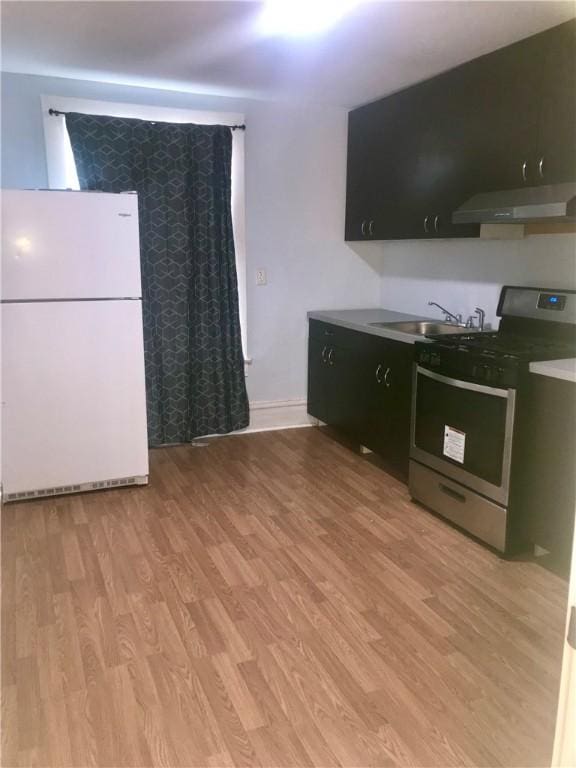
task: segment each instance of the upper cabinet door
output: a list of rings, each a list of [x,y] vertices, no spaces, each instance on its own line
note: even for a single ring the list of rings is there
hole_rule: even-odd
[[[345,239],[350,241],[362,239],[362,223],[366,216],[365,210],[366,206],[367,186],[369,179],[369,167],[366,155],[365,133],[370,130],[369,120],[363,120],[361,111],[357,110],[349,113],[348,122],[347,174],[346,181],[346,201]]]
[[[465,85],[465,79],[458,70],[418,85],[409,90],[411,104],[409,137],[412,149],[406,155],[403,173],[403,196],[410,219],[404,236],[421,238],[471,237],[479,235],[479,228],[476,224],[455,226],[451,222],[452,211],[464,202],[471,193],[469,189],[470,165],[476,162],[479,148],[474,129],[475,113],[475,102]]]
[[[544,83],[540,106],[539,130],[535,163],[537,184],[552,184],[576,180],[576,21],[572,20],[537,36],[542,52]]]
[[[371,105],[373,116],[377,125],[378,148],[372,153],[373,172],[376,180],[372,187],[372,197],[374,208],[374,234],[377,239],[398,239],[406,237],[406,233],[415,231],[412,221],[413,202],[411,198],[411,191],[406,171],[412,160],[419,128],[413,118],[414,104],[409,91],[402,91]]]
[[[542,80],[542,46],[533,38],[529,38],[467,63],[456,71],[462,74],[462,85],[468,92],[468,97],[462,95],[471,111],[468,126],[470,134],[468,146],[476,148],[474,154],[468,157],[466,167],[466,185],[471,194],[530,186],[536,183],[536,149]]]
[[[405,237],[410,228],[405,169],[414,149],[414,141],[418,128],[411,118],[412,104],[408,92],[404,91],[357,109],[349,113],[346,220],[346,240],[393,239]]]
[[[378,149],[378,141],[377,136],[378,126],[369,107],[349,112],[348,133],[347,174],[345,239],[350,241],[368,239],[372,238],[374,209],[373,196],[377,181],[375,177],[374,156]]]

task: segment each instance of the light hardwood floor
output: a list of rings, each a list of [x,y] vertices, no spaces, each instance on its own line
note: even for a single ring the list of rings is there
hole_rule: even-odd
[[[2,513],[2,610],[3,766],[319,766],[544,766],[550,763],[566,596],[566,584],[534,562],[505,562],[411,502],[406,487],[315,428],[216,439],[207,448],[179,447],[151,452],[152,479],[149,488],[118,490],[6,506]]]

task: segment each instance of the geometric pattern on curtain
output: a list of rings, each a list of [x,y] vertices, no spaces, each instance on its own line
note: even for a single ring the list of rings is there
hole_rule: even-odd
[[[81,189],[115,192],[133,190],[138,192],[140,230],[145,358],[149,441],[153,445],[188,442],[201,435],[227,433],[248,426],[249,420],[239,315],[238,293],[231,211],[231,128],[218,125],[174,124],[113,117],[68,113],[66,119]]]

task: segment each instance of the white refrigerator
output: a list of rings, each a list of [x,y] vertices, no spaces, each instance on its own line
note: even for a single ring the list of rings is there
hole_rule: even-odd
[[[70,191],[2,190],[2,273],[1,296],[2,348],[2,402],[1,441],[3,501],[8,501],[148,482],[148,459],[137,195]]]

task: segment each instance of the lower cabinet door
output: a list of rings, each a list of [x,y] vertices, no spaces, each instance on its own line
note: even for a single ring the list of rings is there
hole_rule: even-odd
[[[343,429],[352,437],[356,435],[361,418],[360,411],[364,401],[359,386],[358,367],[358,354],[355,350],[337,346],[311,337],[309,341],[308,396],[308,413],[326,424]]]
[[[512,481],[513,520],[520,534],[531,543],[548,550],[558,572],[567,579],[569,575],[574,525],[574,511],[576,500],[576,485],[574,481],[574,469],[576,465],[576,433],[572,426],[576,423],[576,384],[531,373],[524,389],[523,397],[519,402],[517,426],[514,438]]]
[[[341,430],[350,438],[378,453],[401,477],[407,477],[409,444],[413,349],[411,345],[358,333],[358,338],[340,346],[330,337],[310,337],[308,356],[308,413],[323,422]]]
[[[353,348],[330,346],[327,355],[328,381],[328,423],[343,430],[352,440],[357,438],[365,401],[363,395],[359,351]]]
[[[330,394],[329,379],[329,371],[327,363],[327,356],[330,345],[310,337],[308,349],[308,413],[323,422],[328,423],[329,415],[329,398]]]
[[[380,456],[403,477],[407,476],[408,468],[412,375],[413,346],[404,343],[385,340],[378,340],[366,361],[366,411],[361,438],[361,442]]]

